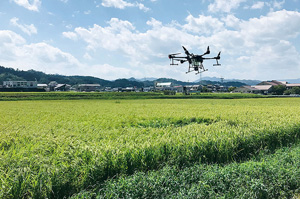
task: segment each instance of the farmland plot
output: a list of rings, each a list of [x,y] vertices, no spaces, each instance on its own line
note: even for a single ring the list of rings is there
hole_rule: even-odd
[[[300,99],[236,99],[232,100],[190,99],[116,100],[30,101],[4,101],[0,102],[1,117],[0,122],[0,198],[58,198],[67,197],[79,192],[84,189],[91,189],[96,185],[101,185],[105,180],[113,178],[123,174],[130,175],[138,171],[144,171],[161,169],[166,165],[184,168],[196,163],[227,163],[244,160],[258,154],[260,150],[267,150],[272,151],[279,147],[286,146],[298,141],[300,136]]]

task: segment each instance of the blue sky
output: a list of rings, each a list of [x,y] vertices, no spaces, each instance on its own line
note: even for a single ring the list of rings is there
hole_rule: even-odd
[[[300,78],[300,0],[272,0],[268,1],[254,0],[174,0],[170,1],[164,0],[0,0],[0,65],[23,70],[32,69],[52,74],[75,75],[89,75],[111,80],[121,78],[165,77],[188,81],[194,81],[200,77],[192,73],[186,75],[187,63],[177,66],[169,66],[168,54],[172,53],[183,52],[182,44],[195,54],[202,54],[209,45],[212,57],[222,50],[220,62],[222,66],[213,67],[214,61],[208,61],[203,64],[209,70],[203,76],[243,79],[254,79],[263,80]]]

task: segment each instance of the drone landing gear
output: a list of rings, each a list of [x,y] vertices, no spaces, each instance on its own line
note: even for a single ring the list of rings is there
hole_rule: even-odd
[[[203,69],[202,71],[198,71],[198,72],[194,74],[196,75],[200,74],[206,71],[208,71],[208,69]]]
[[[213,64],[213,66],[220,66],[222,65],[218,63],[218,60],[216,60],[217,62],[217,64]]]

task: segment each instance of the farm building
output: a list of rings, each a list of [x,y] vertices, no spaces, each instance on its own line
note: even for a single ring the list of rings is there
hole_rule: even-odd
[[[234,93],[245,93],[262,94],[268,94],[272,92],[272,89],[273,85],[256,85],[254,86],[244,86],[237,88],[232,91]]]
[[[155,82],[155,90],[172,90],[174,89],[173,86],[172,82],[161,82],[163,83],[159,82]]]
[[[37,88],[41,89],[45,89],[46,90],[48,86],[47,84],[37,84]]]
[[[237,88],[232,91],[234,93],[257,93],[258,92],[257,89],[250,86],[242,86],[238,88]]]
[[[272,89],[273,85],[254,85],[256,86],[251,86],[256,89],[257,89],[258,93],[264,94],[268,94],[272,92]]]
[[[78,90],[81,92],[87,92],[100,91],[100,84],[81,84],[78,86]]]
[[[55,88],[54,87],[54,91],[69,91],[71,87],[71,85],[65,84],[57,84]]]
[[[286,84],[286,88],[289,89],[291,89],[295,87],[300,87],[300,83],[297,83],[293,84]]]

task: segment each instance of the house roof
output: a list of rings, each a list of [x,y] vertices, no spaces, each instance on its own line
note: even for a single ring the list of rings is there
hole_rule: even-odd
[[[289,83],[286,81],[278,81],[281,83],[285,85]]]
[[[163,83],[156,83],[156,86],[171,86],[172,82],[165,82]]]
[[[273,85],[257,85],[253,86],[250,86],[258,90],[266,91],[270,89]]]
[[[273,80],[271,81],[264,81],[256,85],[274,85],[272,86],[281,85],[285,85],[286,83],[282,81]]]
[[[100,84],[81,84],[78,86],[83,87],[100,87]]]
[[[245,88],[251,90],[259,90],[254,87],[250,86],[245,85],[247,86],[242,86],[242,88]]]
[[[49,85],[45,84],[37,84],[38,87],[47,87]]]
[[[293,84],[286,84],[287,87],[300,87],[300,83],[295,83]]]

